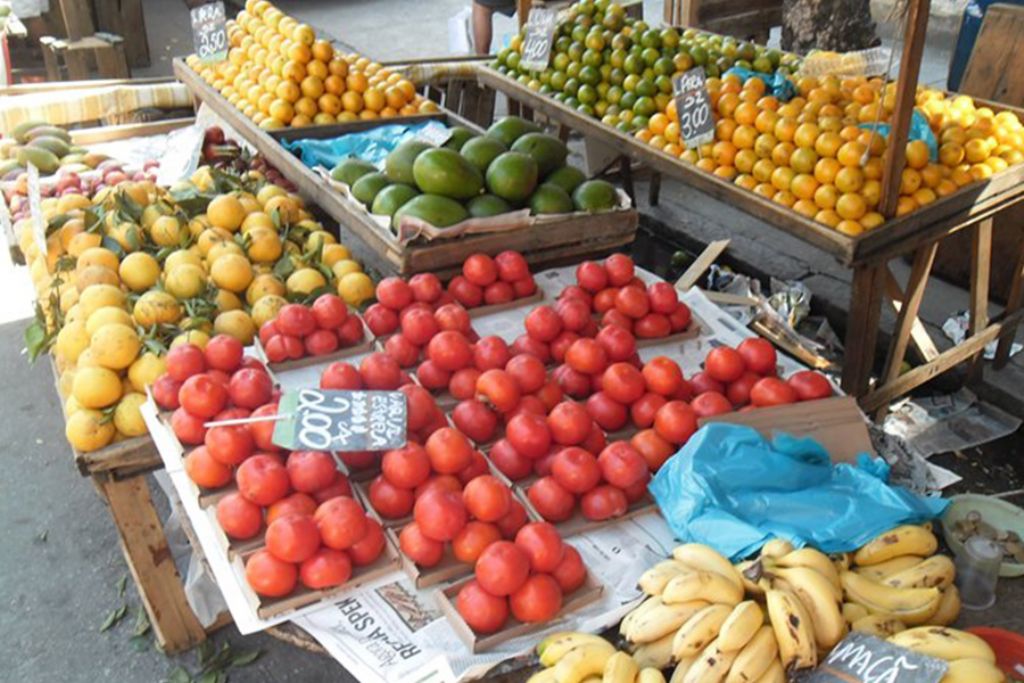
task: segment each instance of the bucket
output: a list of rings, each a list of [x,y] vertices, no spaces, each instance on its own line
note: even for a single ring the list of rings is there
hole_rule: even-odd
[[[1011,678],[1016,679],[1024,678],[1024,636],[1004,629],[989,627],[973,627],[966,630],[985,640],[995,652],[997,665]]]

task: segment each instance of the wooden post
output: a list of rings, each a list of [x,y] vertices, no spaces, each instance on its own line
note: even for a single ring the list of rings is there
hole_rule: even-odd
[[[1024,248],[1022,248],[1018,256],[1005,311],[1008,316],[1019,310],[1024,299]],[[996,370],[1003,368],[1009,359],[1009,354],[1017,329],[1017,325],[1006,325],[999,339],[994,364]]]
[[[880,212],[887,218],[895,215],[898,201],[902,170],[905,163],[905,150],[916,97],[916,89],[920,71],[930,8],[930,0],[909,0],[907,27],[900,67],[892,126],[884,159]]]
[[[972,250],[970,288],[970,312],[969,335],[974,336],[989,325],[988,311],[993,221],[991,217],[981,221],[975,226],[972,238]],[[983,356],[983,351],[972,357],[970,375],[974,379],[980,369],[979,361]]]
[[[521,29],[527,22],[533,0],[517,0],[517,10],[519,26]]]
[[[874,361],[881,309],[881,300],[884,288],[884,276],[885,264],[868,264],[855,267],[853,278],[850,305],[848,314],[842,377],[842,388],[846,393],[859,398],[867,392]]]

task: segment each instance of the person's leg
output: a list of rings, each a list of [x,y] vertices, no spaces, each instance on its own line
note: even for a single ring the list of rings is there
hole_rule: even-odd
[[[493,9],[478,2],[473,2],[472,9],[473,37],[474,47],[477,54],[482,55],[489,54],[492,40],[492,27]]]

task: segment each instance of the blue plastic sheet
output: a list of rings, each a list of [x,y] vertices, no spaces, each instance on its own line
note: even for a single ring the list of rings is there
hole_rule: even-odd
[[[886,483],[890,468],[884,461],[862,454],[856,466],[847,464],[832,465],[823,447],[816,440],[780,434],[770,443],[753,428],[716,422],[703,427],[659,471],[648,487],[678,540],[708,544],[735,561],[752,555],[771,537],[787,538],[797,547],[809,544],[825,552],[853,551],[879,534],[903,523],[922,523],[941,514],[949,502],[940,498],[925,498]]]
[[[726,71],[724,75],[736,74],[744,82],[753,77],[761,79],[765,84],[768,92],[777,98],[780,102],[787,102],[795,96],[797,92],[795,86],[791,80],[782,74],[778,73],[768,74],[739,67],[732,67]]]
[[[910,128],[908,134],[908,140],[923,140],[929,147],[930,161],[938,163],[938,142],[925,117],[921,112],[916,109],[912,113]],[[858,126],[866,130],[872,130],[883,137],[888,138],[891,128],[890,124],[882,123],[863,123]]]
[[[390,152],[405,140],[415,137],[419,132],[428,127],[446,129],[442,123],[431,120],[424,123],[383,125],[361,132],[347,134],[336,138],[322,139],[299,139],[282,143],[286,148],[299,156],[300,160],[308,167],[313,168],[320,166],[330,169],[348,157],[355,157],[379,165]]]

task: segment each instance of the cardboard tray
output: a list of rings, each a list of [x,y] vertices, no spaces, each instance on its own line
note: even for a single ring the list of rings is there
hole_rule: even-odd
[[[569,519],[553,524],[563,537],[568,537],[600,528],[606,525],[626,520],[656,509],[656,503],[648,493],[643,498],[631,503],[623,515],[605,520],[596,521],[588,519],[582,514],[578,500]],[[518,481],[514,486],[514,492],[527,510],[528,517],[532,517],[542,521],[546,521],[528,499],[527,489],[538,478],[532,476]]]
[[[374,347],[375,337],[361,316],[358,316],[363,328],[363,336],[361,341],[353,345],[339,349],[329,354],[317,356],[306,356],[302,358],[278,363],[271,363],[267,358],[266,353],[257,335],[253,340],[253,346],[257,356],[271,371],[280,373],[315,365],[327,364],[339,360],[344,360],[371,351]],[[358,315],[357,313],[350,311],[350,315]]]
[[[467,564],[456,559],[453,554],[450,543],[445,543],[443,556],[440,562],[435,566],[428,568],[421,567],[401,552],[398,537],[399,529],[391,527],[385,529],[385,533],[390,543],[397,549],[400,566],[413,581],[416,588],[422,589],[459,578],[472,573],[474,568],[472,564]]]

